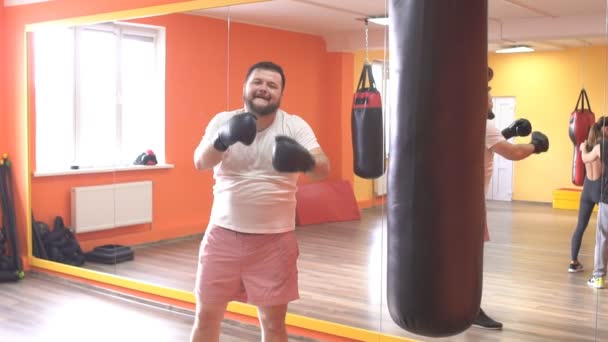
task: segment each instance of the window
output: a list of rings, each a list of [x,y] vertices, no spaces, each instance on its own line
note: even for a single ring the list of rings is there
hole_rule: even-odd
[[[149,149],[154,151],[160,164],[165,163],[165,126],[164,73],[165,67],[164,28],[120,23],[113,23],[73,28],[58,28],[34,33],[34,76],[36,116],[36,172],[49,172],[67,170],[73,165],[77,165],[82,169],[104,168],[131,165],[139,154]]]

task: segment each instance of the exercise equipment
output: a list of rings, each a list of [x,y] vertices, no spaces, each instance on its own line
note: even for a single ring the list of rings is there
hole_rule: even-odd
[[[572,177],[572,183],[578,186],[582,186],[586,175],[585,167],[579,147],[587,138],[589,130],[595,121],[595,115],[591,109],[589,100],[585,89],[583,88],[580,93],[574,110],[570,115],[569,124],[569,137],[573,144]],[[587,103],[587,107],[585,109],[585,102]]]
[[[532,132],[531,139],[531,144],[534,145],[534,153],[540,154],[539,153],[547,152],[549,148],[549,139],[544,133],[536,131]]]
[[[487,92],[487,0],[470,0],[465,8],[459,1],[390,0],[389,39],[392,97],[390,120],[390,159],[388,165],[387,302],[391,317],[398,325],[415,334],[437,337],[457,334],[469,328],[479,312],[482,286],[483,245],[485,213],[484,186],[484,153],[487,110],[486,96]]]
[[[7,271],[12,269],[13,267],[13,263],[12,256],[8,254],[7,247],[6,248],[7,241],[6,236],[5,229],[0,227],[0,271]]]
[[[23,267],[18,244],[16,225],[16,215],[15,211],[12,180],[11,163],[6,152],[0,160],[0,198],[2,213],[2,241],[0,244],[3,248],[0,254],[4,257],[0,259],[0,263],[3,266],[0,270],[0,281],[14,281],[22,279],[24,275]]]
[[[148,151],[142,153],[138,156],[134,162],[135,165],[155,165],[157,164],[157,160],[156,156],[152,150],[146,150]]]
[[[128,246],[116,245],[109,244],[95,247],[93,251],[85,253],[86,261],[107,264],[115,264],[120,263],[125,261],[129,261],[134,259],[134,253],[132,249]]]
[[[279,172],[307,172],[312,170],[315,166],[315,160],[308,150],[301,145],[294,139],[287,136],[279,135],[275,137],[275,143],[272,149],[272,164],[274,169]]]
[[[357,88],[354,95],[351,119],[352,139],[354,162],[354,173],[358,176],[367,179],[372,179],[380,177],[385,171],[385,162],[382,109],[381,96],[377,88],[373,77],[371,64],[366,62],[363,67]],[[369,86],[365,85],[369,82]]]
[[[296,223],[300,226],[332,222],[360,220],[360,211],[354,194],[352,185],[347,181],[327,181],[304,184],[300,184],[296,193]]]
[[[531,123],[527,119],[521,118],[516,120],[507,127],[502,130],[501,133],[506,140],[510,139],[514,137],[523,137],[527,136],[531,133],[532,129]]]
[[[31,215],[32,229],[33,255],[36,257],[44,259],[49,259],[43,240],[47,235],[50,231],[50,227],[45,223],[40,221],[36,221],[34,215]]]
[[[222,152],[226,151],[230,146],[238,142],[240,142],[246,145],[251,145],[255,139],[257,132],[257,123],[256,125],[257,118],[254,114],[247,112],[244,113],[236,114],[218,128],[218,136],[214,142],[214,148]]]
[[[74,266],[82,266],[85,262],[85,256],[74,234],[71,229],[66,227],[61,216],[56,216],[54,222],[53,231],[45,231],[44,226],[39,224],[34,226],[34,229],[37,229],[43,244],[45,253],[46,253],[49,260]]]

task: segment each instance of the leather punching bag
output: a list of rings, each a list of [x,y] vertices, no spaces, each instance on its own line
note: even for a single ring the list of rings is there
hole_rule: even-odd
[[[576,106],[569,119],[569,136],[574,146],[572,170],[572,183],[578,186],[582,186],[585,178],[585,168],[579,148],[580,144],[584,142],[587,139],[589,130],[595,121],[595,116],[590,107],[590,103],[584,88],[580,92]],[[587,103],[587,109],[585,109],[585,100]]]
[[[487,0],[470,0],[465,7],[460,0],[390,0],[390,71],[393,103],[390,114],[390,154],[388,166],[387,301],[391,317],[398,325],[415,334],[438,337],[458,334],[470,326],[478,313],[481,299],[484,225],[484,147],[487,110]]]
[[[356,91],[354,95],[351,120],[354,172],[358,176],[367,179],[372,179],[377,178],[383,175],[385,171],[385,162],[382,107],[380,92],[377,90],[373,76],[371,64],[365,62]],[[366,87],[366,80],[369,79],[369,87]]]

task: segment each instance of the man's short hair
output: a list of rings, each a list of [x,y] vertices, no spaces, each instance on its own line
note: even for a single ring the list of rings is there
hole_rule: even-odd
[[[282,82],[282,87],[281,91],[285,90],[285,84],[286,82],[284,73],[282,67],[275,63],[270,61],[262,61],[252,65],[249,69],[246,75],[245,82],[247,82],[247,80],[254,70],[259,69],[268,70],[276,72],[280,74]]]

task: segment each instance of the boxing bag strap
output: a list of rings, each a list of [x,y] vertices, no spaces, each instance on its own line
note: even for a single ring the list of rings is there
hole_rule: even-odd
[[[585,111],[585,100],[587,103],[587,108],[589,112],[593,112],[592,111],[590,107],[590,103],[585,89],[583,88],[580,93],[577,102],[576,106],[574,110],[575,112],[578,111]],[[579,105],[581,105],[580,110],[579,109]]]
[[[376,86],[375,81],[373,77],[372,68],[371,64],[366,62],[363,67],[357,88],[357,92],[370,89],[376,89]],[[365,88],[366,82],[366,78],[369,78],[369,88]]]

